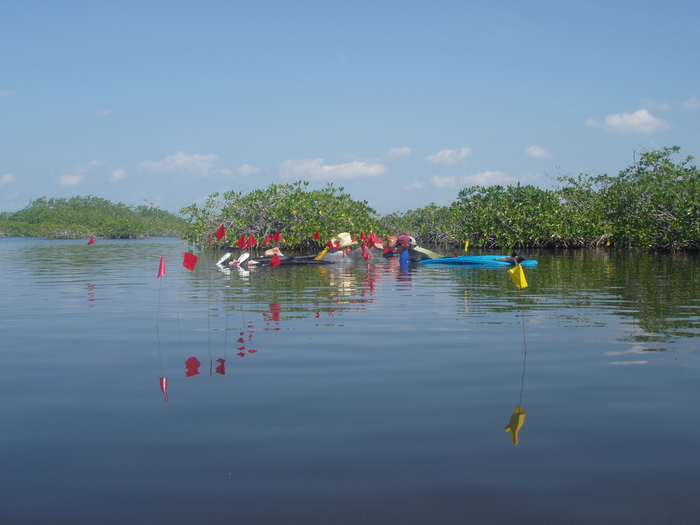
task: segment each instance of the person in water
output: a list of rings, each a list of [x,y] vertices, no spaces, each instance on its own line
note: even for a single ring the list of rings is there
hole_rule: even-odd
[[[407,256],[408,262],[417,262],[430,259],[432,258],[427,254],[416,250],[411,247],[411,237],[405,234],[402,234],[397,237],[397,253],[400,259],[401,260],[405,258],[403,254],[407,252]]]
[[[331,244],[334,248],[323,254],[319,260],[321,261],[333,263],[346,262],[353,262],[354,258],[349,257],[354,248],[358,245],[357,241],[353,241],[349,233],[345,232],[341,232],[336,238],[331,239]]]
[[[398,256],[397,251],[397,236],[387,236],[387,242],[384,251],[384,257],[390,258]]]
[[[520,251],[514,250],[511,256],[495,259],[497,261],[510,263],[513,266],[517,266],[522,262],[526,260],[530,260],[530,258],[524,253]]]

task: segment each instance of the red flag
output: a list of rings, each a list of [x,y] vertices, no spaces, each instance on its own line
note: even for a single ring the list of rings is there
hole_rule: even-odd
[[[247,246],[248,248],[252,248],[256,243],[257,242],[253,234],[250,234],[249,238],[247,242]]]
[[[237,242],[237,244],[238,248],[242,250],[246,245],[245,237],[246,236],[242,235],[241,236]]]
[[[191,357],[185,362],[186,368],[186,377],[191,377],[200,373],[199,368],[201,364],[195,357]]]
[[[273,267],[279,266],[281,263],[281,262],[277,253],[275,253],[270,262],[270,266]]]
[[[264,240],[264,244],[268,244],[270,243],[272,239],[269,234],[270,233],[266,233],[265,239]]]
[[[208,243],[210,249],[211,247],[212,236],[211,231],[208,236]]]
[[[365,240],[366,238],[364,231],[362,231],[360,235],[360,239]]]
[[[318,231],[317,229],[313,235],[313,239],[315,240],[318,240],[320,236]]]
[[[334,247],[332,241],[333,240],[329,240],[328,244],[327,244],[329,249],[332,250]]]
[[[198,260],[198,257],[190,253],[186,252],[184,254],[183,262],[183,266],[188,269],[188,270],[193,271]]]
[[[224,224],[222,223],[215,233],[215,235],[218,241],[220,241],[224,236],[225,238],[225,231]]]
[[[281,238],[280,232],[278,231],[277,230],[273,236],[273,240],[276,242],[279,242]]]
[[[370,259],[371,257],[371,256],[368,252],[364,241],[361,246],[362,248],[362,257],[366,259]]]
[[[354,235],[352,241],[353,242],[357,242],[357,237],[358,236]]]
[[[167,391],[167,387],[168,379],[163,377],[160,377],[160,386],[161,390],[165,395],[165,400],[166,404],[168,402]]]
[[[223,375],[225,375],[226,372],[225,367],[225,360],[221,358],[220,358],[216,360],[219,364],[216,368],[216,373]]]
[[[87,245],[91,245],[95,243],[94,236],[91,236],[88,242],[87,241]]]
[[[157,278],[164,276],[166,272],[165,267],[164,255],[162,255],[160,261],[158,273]]]

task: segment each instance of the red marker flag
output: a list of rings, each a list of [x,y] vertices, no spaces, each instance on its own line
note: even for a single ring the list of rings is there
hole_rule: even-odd
[[[157,278],[164,276],[166,272],[165,267],[164,255],[162,255],[160,261],[158,273]]]
[[[315,240],[318,240],[320,236],[318,231],[317,229],[313,235],[313,239]]]
[[[360,239],[365,240],[366,238],[364,231],[362,231],[360,235]]]
[[[208,245],[210,249],[211,247],[212,236],[211,231],[208,236]]]
[[[160,387],[165,396],[165,403],[168,403],[167,388],[168,379],[163,377],[160,377]]]
[[[272,239],[269,234],[270,233],[266,233],[265,239],[264,240],[264,244],[268,244],[270,243]]]
[[[270,262],[270,266],[273,267],[279,266],[281,263],[281,262],[277,253],[275,253]]]
[[[281,238],[280,232],[278,231],[277,230],[273,236],[273,240],[276,242],[279,242]]]
[[[222,238],[225,237],[225,230],[223,222],[217,230],[215,234],[217,241],[221,241]]]
[[[87,241],[87,245],[91,245],[95,243],[94,236],[91,236],[88,242]]]
[[[246,236],[242,235],[241,236],[237,242],[237,247],[242,250],[246,245],[245,237]]]
[[[186,369],[186,377],[191,377],[200,374],[199,369],[201,364],[195,357],[191,357],[185,361]]]
[[[253,234],[250,234],[249,238],[247,242],[247,246],[248,248],[252,248],[257,242]]]
[[[183,266],[189,270],[194,271],[195,266],[198,260],[198,257],[190,253],[186,252],[184,254],[183,262]]]
[[[358,236],[354,235],[352,241],[353,242],[357,242],[357,237]]]

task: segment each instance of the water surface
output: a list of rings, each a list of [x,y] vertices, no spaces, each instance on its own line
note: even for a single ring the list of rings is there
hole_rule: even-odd
[[[366,266],[259,269],[246,275],[218,270],[213,263],[220,254],[203,252],[194,273],[181,266],[184,247],[175,238],[128,241],[55,241],[0,239],[0,446],[0,514],[6,523],[443,523],[488,523],[515,521],[546,523],[697,523],[700,462],[698,455],[700,389],[698,352],[700,279],[697,257],[592,251],[534,253],[540,266],[526,271],[529,287],[520,294],[505,271],[434,266],[402,268],[390,263]],[[521,411],[517,445],[506,427],[518,419]],[[160,255],[165,254],[166,276],[156,279]],[[167,377],[167,403],[159,385]]]

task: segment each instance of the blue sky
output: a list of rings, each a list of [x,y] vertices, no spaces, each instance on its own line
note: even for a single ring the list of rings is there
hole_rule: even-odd
[[[679,145],[682,157],[700,154],[700,2],[439,2],[148,2],[42,2],[9,0],[0,4],[0,211],[15,211],[35,198],[92,195],[136,205],[152,202],[172,212],[224,190],[244,191],[295,180],[309,180],[312,187],[343,186],[355,199],[366,200],[380,213],[451,203],[464,186],[519,183],[551,188],[558,173],[614,174],[632,163],[634,151]]]

